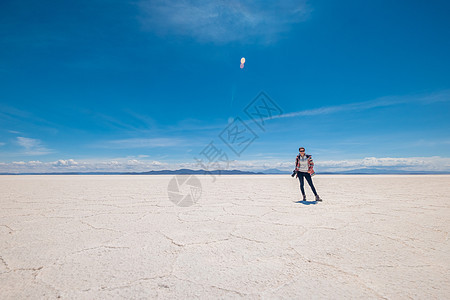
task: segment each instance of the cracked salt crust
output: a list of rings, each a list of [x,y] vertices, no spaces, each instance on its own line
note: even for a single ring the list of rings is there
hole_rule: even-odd
[[[233,298],[242,297],[250,299],[275,298],[420,298],[441,299],[450,297],[450,247],[448,236],[450,229],[450,176],[337,176],[319,175],[315,177],[315,184],[324,202],[311,205],[300,204],[299,182],[287,176],[218,176],[214,184],[209,176],[198,176],[202,183],[202,198],[192,207],[178,207],[168,200],[167,189],[171,176],[0,176],[0,299],[35,298]]]

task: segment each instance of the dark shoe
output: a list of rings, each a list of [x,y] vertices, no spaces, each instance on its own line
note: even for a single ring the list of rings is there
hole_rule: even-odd
[[[315,197],[315,201],[322,201],[322,200],[319,195],[316,195]]]
[[[308,201],[306,199],[306,195],[303,195],[303,200],[301,201]]]

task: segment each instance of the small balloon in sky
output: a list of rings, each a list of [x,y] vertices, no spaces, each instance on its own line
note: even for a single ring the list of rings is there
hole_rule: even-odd
[[[240,61],[241,62],[240,67],[242,70],[244,68],[245,60],[245,59],[243,56]]]

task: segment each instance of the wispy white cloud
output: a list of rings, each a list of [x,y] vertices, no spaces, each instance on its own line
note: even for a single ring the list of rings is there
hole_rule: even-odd
[[[179,138],[129,138],[127,139],[123,139],[104,141],[100,143],[94,145],[94,147],[102,148],[117,149],[123,149],[146,148],[152,148],[169,147],[182,145],[184,141]]]
[[[334,160],[320,161],[319,164],[321,170],[334,171],[342,171],[354,169],[375,168],[381,168],[385,169],[394,168],[395,170],[410,171],[421,171],[425,172],[434,171],[443,171],[450,172],[450,158],[446,158],[437,156],[431,157],[420,157],[398,158],[386,157],[382,158],[372,157],[367,157],[363,159],[345,160]]]
[[[318,172],[338,172],[356,169],[378,168],[379,169],[390,169],[400,171],[446,172],[450,172],[450,158],[435,156],[431,157],[373,157],[368,157],[360,159],[344,160],[315,160],[315,167]],[[229,169],[237,169],[254,171],[258,171],[266,169],[277,169],[288,172],[294,170],[294,160],[288,161],[278,161],[274,159],[269,161],[265,160],[235,161],[231,162]]]
[[[53,166],[58,167],[67,167],[78,166],[78,162],[72,159],[67,159],[69,160],[59,160],[52,163]]]
[[[6,143],[0,142],[0,146],[4,146],[5,144]]]
[[[174,34],[191,37],[202,42],[224,43],[236,41],[244,42],[249,41],[255,42],[270,43],[277,40],[279,34],[289,31],[294,24],[304,21],[309,15],[311,10],[303,0],[255,1],[239,1],[235,0],[225,1],[195,0],[140,0],[139,5],[142,12],[141,20],[145,29],[154,31],[160,34]]]
[[[223,128],[223,120],[217,120],[213,123],[202,120],[190,118],[186,118],[178,121],[170,125],[162,126],[155,121],[150,115],[134,111],[128,108],[121,110],[119,114],[107,114],[99,112],[93,112],[88,109],[83,108],[79,108],[79,113],[92,121],[92,125],[120,131],[125,134],[136,136],[156,136],[160,137],[173,136],[179,133],[186,135],[186,133],[193,132],[213,130]]]
[[[36,139],[29,138],[23,137],[17,137],[16,140],[17,144],[24,148],[24,151],[17,154],[28,155],[43,155],[51,153],[55,152],[54,151],[45,147],[40,140]]]
[[[139,172],[169,168],[169,164],[163,162],[152,160],[144,160],[125,158],[115,158],[117,159],[105,160],[86,160],[62,159],[48,162],[36,161],[16,161],[9,163],[0,163],[0,172],[15,173],[23,173],[62,172]]]
[[[42,130],[48,132],[54,133],[58,132],[57,124],[51,122],[44,118],[39,117],[28,111],[26,111],[1,103],[0,104],[0,126],[4,128],[15,126],[30,128],[34,128]],[[8,132],[14,134],[23,134],[19,131],[15,130],[5,130]]]
[[[450,90],[445,90],[439,92],[425,95],[403,96],[392,96],[382,97],[374,100],[368,101],[345,104],[333,106],[320,107],[320,108],[305,110],[283,114],[278,116],[274,116],[266,119],[285,118],[304,116],[324,115],[342,112],[357,111],[361,111],[375,108],[392,106],[406,103],[413,104],[429,104],[439,102],[450,102]]]
[[[42,172],[141,172],[153,170],[172,170],[185,168],[192,169],[202,169],[197,162],[173,163],[148,159],[140,159],[139,158],[119,158],[108,160],[83,160],[63,159],[51,162],[31,161],[17,161],[9,163],[0,163],[0,172],[8,172],[12,173],[29,172],[35,173]],[[357,169],[368,169],[373,168],[407,172],[450,172],[450,158],[434,156],[432,157],[418,157],[400,158],[386,157],[368,157],[360,159],[344,160],[315,160],[316,172],[339,172]],[[228,165],[222,164],[222,169],[231,170],[238,169],[238,170],[259,172],[268,169],[278,169],[290,173],[294,167],[292,161],[280,161],[274,159],[270,160],[252,160],[242,161],[234,160],[230,161]]]

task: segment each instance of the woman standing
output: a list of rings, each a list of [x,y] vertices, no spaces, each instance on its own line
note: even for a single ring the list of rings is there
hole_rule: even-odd
[[[304,189],[304,179],[305,177],[313,192],[315,196],[315,201],[323,201],[317,193],[312,180],[311,176],[315,174],[313,168],[314,164],[311,155],[305,154],[305,150],[304,146],[299,148],[299,153],[296,158],[295,169],[296,177],[298,177],[300,182],[300,189],[303,196],[303,201],[306,201],[306,195]]]

